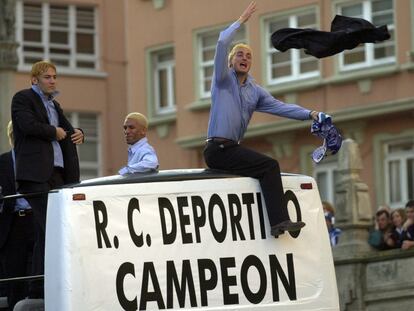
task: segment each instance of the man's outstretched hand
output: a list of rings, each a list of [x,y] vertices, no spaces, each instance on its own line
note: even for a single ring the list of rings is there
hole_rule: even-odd
[[[241,15],[238,20],[239,23],[242,24],[248,21],[248,20],[251,16],[256,10],[257,9],[257,5],[255,1],[252,1]]]

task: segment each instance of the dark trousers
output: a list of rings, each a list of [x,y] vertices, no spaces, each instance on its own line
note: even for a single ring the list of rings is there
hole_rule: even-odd
[[[239,175],[256,178],[259,180],[265,201],[270,224],[272,226],[289,219],[287,208],[283,203],[284,190],[283,189],[279,165],[277,161],[269,157],[244,147],[236,143],[228,143],[222,144],[214,142],[208,142],[204,150],[204,157],[208,168],[225,170]]]
[[[28,212],[19,216],[16,212],[14,214],[7,241],[1,250],[1,265],[4,272],[4,277],[6,278],[23,277],[31,275],[32,263],[32,257],[34,241],[33,213]],[[15,304],[21,300],[28,296],[28,283],[23,281],[19,281],[17,282],[10,282],[6,287],[6,294],[8,298],[8,306],[9,310],[13,310]]]
[[[40,275],[44,274],[45,243],[45,235],[47,210],[48,196],[47,191],[61,186],[64,184],[63,175],[63,170],[60,168],[55,168],[49,180],[44,183],[39,183],[28,181],[18,181],[18,191],[23,194],[30,193],[43,192],[43,194],[26,198],[33,210],[34,226],[34,231],[35,241],[33,251],[32,274],[35,275]],[[43,298],[43,281],[35,281],[31,284],[30,295],[33,298]]]

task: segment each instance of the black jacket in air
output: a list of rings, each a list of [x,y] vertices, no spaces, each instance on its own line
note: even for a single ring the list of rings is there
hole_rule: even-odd
[[[363,19],[344,16],[336,15],[331,24],[331,31],[329,32],[311,29],[289,28],[283,28],[274,32],[271,37],[272,45],[278,50],[283,52],[291,48],[301,49],[305,49],[305,53],[320,58],[330,56],[341,52],[347,49],[352,49],[362,43],[373,43],[389,39],[390,35],[386,25],[378,27]]]

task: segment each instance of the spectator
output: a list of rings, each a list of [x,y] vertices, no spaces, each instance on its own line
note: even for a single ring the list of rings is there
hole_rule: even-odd
[[[377,211],[384,210],[386,210],[390,215],[392,211],[390,207],[388,206],[390,205],[384,204],[380,205],[379,204]]]
[[[335,227],[334,224],[334,220],[335,220],[334,216],[335,214],[333,206],[329,202],[324,201],[322,204],[324,212],[325,218],[326,223],[328,230],[331,246],[336,246],[338,243],[340,233],[341,235],[341,231],[340,229]]]
[[[17,199],[5,201],[0,216],[0,253],[1,259],[0,264],[6,278],[21,277],[30,275],[30,268],[32,260],[34,241],[33,212],[27,201],[22,197]],[[3,195],[11,195],[16,194],[15,172],[15,156],[13,146],[13,134],[12,123],[8,122],[7,131],[10,145],[12,149],[8,152],[4,153],[0,155],[0,185],[2,188]],[[13,310],[16,303],[28,295],[28,288],[26,282],[13,282],[6,285],[6,293],[9,310]]]
[[[385,239],[390,235],[392,230],[392,226],[390,218],[390,213],[385,209],[380,209],[376,212],[375,219],[375,228],[369,232],[369,236],[368,243],[373,247],[379,250],[384,250],[391,248],[386,244]]]
[[[329,213],[331,213],[333,216],[335,213],[335,212],[332,204],[326,201],[322,201],[322,205],[324,214]],[[333,224],[334,222],[334,217],[333,219]]]
[[[127,115],[123,124],[125,140],[129,146],[128,151],[128,160],[127,165],[119,170],[119,175],[125,175],[138,172],[144,172],[153,171],[157,169],[159,165],[157,156],[155,150],[148,142],[146,136],[148,125],[147,117],[137,112],[134,112]]]
[[[401,247],[402,249],[406,249],[413,248],[414,246],[414,200],[411,200],[407,202],[405,209],[407,220],[404,225],[405,235],[403,239],[402,245]]]
[[[404,224],[406,220],[406,216],[405,211],[403,208],[398,208],[394,210],[393,210],[391,214],[391,219],[393,226],[393,228],[390,234],[385,237],[385,241],[390,248],[401,248],[403,239],[405,233],[403,227]]]

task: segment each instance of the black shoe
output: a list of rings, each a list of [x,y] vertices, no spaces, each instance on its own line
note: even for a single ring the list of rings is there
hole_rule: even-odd
[[[295,222],[290,221],[292,220],[286,220],[284,221],[271,227],[271,235],[272,235],[277,238],[277,237],[285,232],[285,231],[292,232],[298,231],[305,226],[305,223],[301,221]]]

